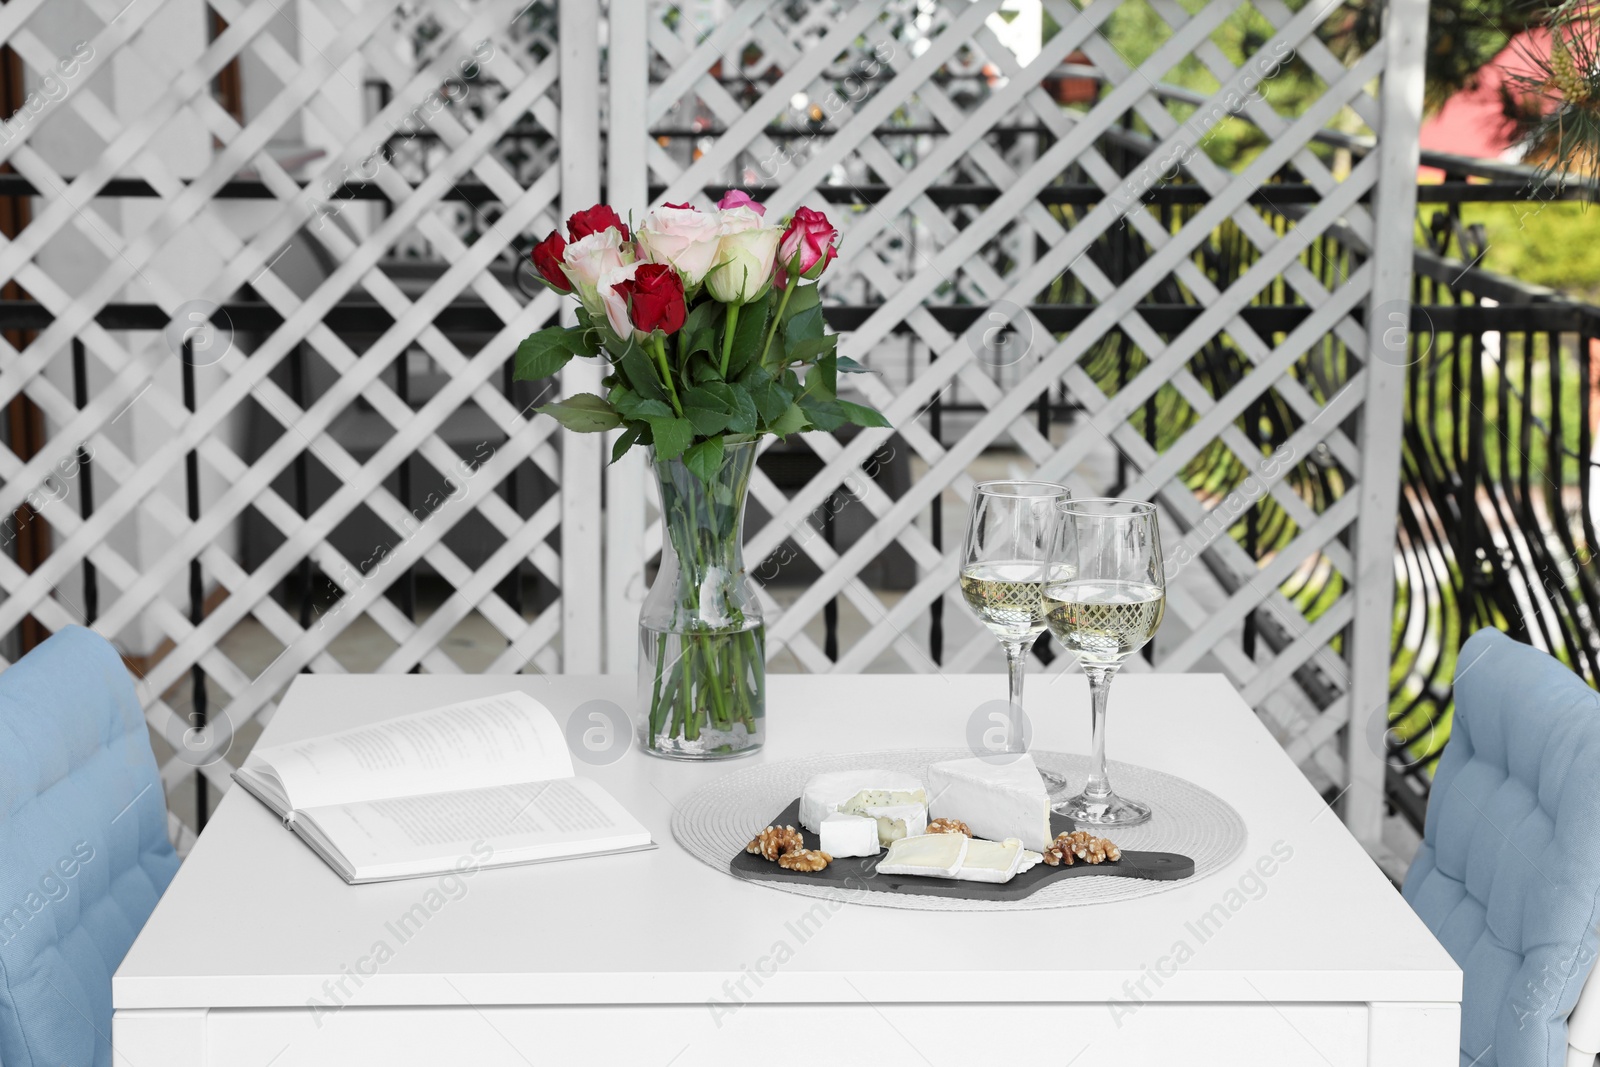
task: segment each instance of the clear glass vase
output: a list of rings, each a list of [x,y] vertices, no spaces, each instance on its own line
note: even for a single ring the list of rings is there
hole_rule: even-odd
[[[708,484],[678,459],[658,460],[651,449],[648,458],[658,484],[665,535],[660,568],[641,609],[639,687],[641,742],[646,752],[665,757],[706,761],[736,757],[758,751],[764,740],[764,627],[761,609],[747,578],[742,552],[743,525],[747,490],[756,454],[756,442],[726,444],[722,465]]]

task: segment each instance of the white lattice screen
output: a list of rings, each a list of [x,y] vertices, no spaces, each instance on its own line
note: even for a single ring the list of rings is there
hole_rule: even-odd
[[[1043,0],[687,3],[446,0],[303,2],[193,0],[14,2],[0,8],[0,32],[44,102],[0,147],[33,211],[0,248],[0,277],[39,309],[1,323],[0,399],[10,404],[0,508],[53,533],[45,558],[0,557],[0,633],[86,621],[147,659],[143,692],[152,726],[175,746],[163,769],[170,789],[197,771],[223,789],[234,761],[218,735],[262,719],[296,672],[349,670],[332,650],[358,620],[386,642],[380,670],[463,671],[449,636],[470,620],[502,649],[472,670],[631,670],[644,561],[660,545],[639,463],[604,469],[601,440],[560,437],[501,376],[515,342],[557,311],[549,293],[528,299],[515,279],[526,238],[600,198],[603,134],[609,201],[638,211],[653,200],[709,202],[724,185],[760,186],[772,212],[826,201],[846,241],[825,293],[850,331],[841,348],[883,374],[858,384],[893,421],[905,483],[893,491],[858,471],[891,440],[885,432],[809,437],[810,473],[789,488],[758,474],[753,495],[769,519],[749,539],[752,564],[792,543],[821,573],[802,589],[768,595],[769,649],[811,670],[968,670],[994,642],[955,610],[935,651],[924,620],[953,587],[956,563],[936,510],[964,507],[974,463],[999,445],[1041,475],[1161,501],[1172,555],[1197,561],[1175,584],[1163,669],[1222,668],[1276,724],[1294,753],[1352,789],[1346,815],[1370,836],[1381,801],[1381,758],[1344,728],[1385,702],[1399,373],[1367,353],[1382,330],[1367,306],[1408,292],[1421,4],[1397,3],[1385,41],[1353,62],[1336,59],[1316,36],[1331,7],[1253,0],[1274,32],[1237,67],[1212,38],[1244,0]],[[1259,553],[1219,529],[1216,509],[1251,476],[1281,540]],[[1240,90],[1294,55],[1322,92],[1294,115]],[[1267,135],[1260,154],[1234,174],[1193,149],[1219,121],[1241,120]],[[1101,31],[1120,4],[1150,10],[1165,28],[1145,59],[1130,63]],[[1333,122],[1377,130],[1380,146],[1345,169],[1312,141]],[[1221,87],[1197,105],[1161,91],[1169,70],[1192,54]],[[844,486],[867,524],[842,542],[815,527]],[[1203,194],[1178,213],[1139,203],[1170,169]],[[893,545],[914,573],[892,597],[860,576]],[[833,658],[815,633],[836,599],[863,624]],[[1294,432],[1269,455],[1246,423],[1263,404],[1286,413]],[[314,571],[340,589],[309,613],[274,594]],[[419,617],[406,589],[420,567],[452,590]],[[215,693],[203,733],[184,694],[195,670]],[[993,358],[995,320],[1032,342],[1018,360]],[[261,665],[224,651],[246,625],[272,653]],[[1269,190],[1288,171],[1316,195],[1279,210]],[[381,532],[372,558],[334,535],[358,520]],[[1252,309],[1277,302],[1301,309],[1287,326],[1261,326]],[[1221,234],[1246,252],[1233,273],[1213,269]],[[217,80],[243,72],[243,109],[229,111]],[[1078,108],[1059,104],[1062,85],[1102,82]],[[1320,664],[1329,692],[1308,702],[1306,669]],[[1221,352],[1236,365],[1225,389],[1207,367]],[[599,368],[572,368],[565,389],[592,387]],[[207,317],[232,323],[231,347],[201,327]],[[1201,460],[1233,473],[1197,486]],[[88,457],[95,488],[75,482]]]

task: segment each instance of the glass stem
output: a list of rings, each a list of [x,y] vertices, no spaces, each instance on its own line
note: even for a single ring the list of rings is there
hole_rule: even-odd
[[[1007,753],[1023,753],[1027,751],[1024,727],[1023,688],[1028,655],[1038,635],[1034,634],[1022,639],[1002,640],[1008,663],[1009,707],[1005,746],[1003,751]]]
[[[1089,681],[1092,706],[1092,720],[1093,768],[1083,792],[1084,796],[1095,798],[1110,797],[1112,791],[1106,769],[1105,750],[1107,701],[1111,682],[1120,664],[1086,664],[1082,668]]]

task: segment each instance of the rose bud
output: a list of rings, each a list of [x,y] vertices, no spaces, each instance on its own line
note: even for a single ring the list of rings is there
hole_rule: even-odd
[[[717,216],[700,211],[687,204],[667,204],[652,210],[646,217],[637,234],[638,245],[644,258],[652,263],[669,265],[681,273],[685,284],[692,287],[700,284],[715,262],[719,241],[719,220]]]
[[[572,292],[572,286],[563,269],[563,256],[568,244],[557,231],[552,231],[547,237],[534,246],[531,253],[532,263],[543,279],[560,292]]]
[[[714,299],[723,303],[744,305],[758,300],[766,294],[771,284],[781,232],[774,228],[755,228],[730,231],[725,230],[719,242],[715,268],[706,277],[706,289]]]
[[[743,207],[752,211],[759,217],[764,216],[765,206],[753,200],[748,194],[741,190],[729,189],[717,204],[719,210],[730,210]]]
[[[677,271],[669,265],[656,263],[638,264],[631,277],[612,283],[613,290],[621,294],[626,303],[631,321],[635,329],[648,335],[658,329],[668,335],[674,334],[683,326],[687,313],[683,282]]]
[[[627,227],[612,208],[606,205],[597,205],[589,209],[575,213],[567,220],[568,239],[575,242],[582,238],[610,229],[618,230],[623,242],[631,241],[631,236]]]
[[[823,213],[804,207],[799,207],[783,234],[779,249],[780,273],[794,273],[808,281],[819,278],[836,255],[839,234]],[[780,279],[778,285],[786,286],[786,279]]]

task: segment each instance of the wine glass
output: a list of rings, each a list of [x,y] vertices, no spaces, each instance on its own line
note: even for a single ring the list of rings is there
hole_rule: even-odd
[[[1048,626],[1067,651],[1077,653],[1090,684],[1092,701],[1093,766],[1085,790],[1053,808],[1078,824],[1098,827],[1136,825],[1151,818],[1149,805],[1114,794],[1106,772],[1105,745],[1107,700],[1111,681],[1124,660],[1150,641],[1163,619],[1165,600],[1164,569],[1155,508],[1149,503],[1108,499],[1081,499],[1062,503],[1052,563],[1068,577],[1048,583],[1043,594]]]
[[[1028,653],[1046,626],[1041,592],[1051,571],[1051,556],[1062,504],[1070,500],[1070,491],[1062,485],[1041,481],[1009,480],[979,483],[972,498],[960,580],[963,596],[971,610],[1002,641],[1009,667],[1009,719],[1005,752],[1024,753],[1025,741],[1021,727],[1023,681]],[[1042,770],[1041,776],[1054,801],[1064,799],[1070,792],[1065,778]]]

